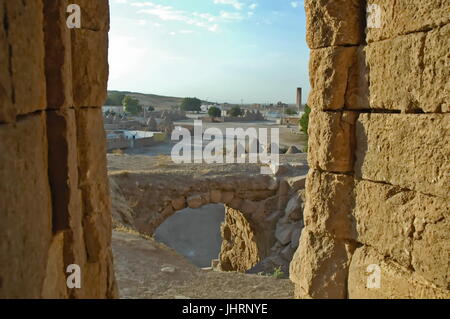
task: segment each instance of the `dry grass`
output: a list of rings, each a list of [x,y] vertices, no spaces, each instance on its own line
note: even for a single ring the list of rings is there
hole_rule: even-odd
[[[143,234],[131,228],[127,227],[123,225],[115,225],[114,227],[113,225],[113,230],[120,232],[129,234],[141,237],[142,238],[146,239],[148,240],[153,238],[149,235]]]
[[[124,153],[122,149],[115,149],[110,153],[118,155],[123,155]]]

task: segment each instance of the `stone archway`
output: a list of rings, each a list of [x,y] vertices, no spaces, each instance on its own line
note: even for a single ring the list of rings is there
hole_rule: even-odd
[[[111,185],[118,189],[129,204],[132,217],[128,223],[138,231],[150,235],[166,220],[178,211],[188,208],[195,209],[210,204],[223,204],[225,208],[225,221],[221,228],[221,232],[223,240],[219,261],[219,268],[226,271],[247,271],[274,252],[273,248],[281,250],[291,243],[291,232],[282,234],[284,238],[280,238],[278,229],[288,224],[291,231],[299,223],[286,217],[289,199],[294,198],[294,202],[298,202],[297,192],[304,187],[305,177],[298,177],[299,170],[289,165],[285,166],[283,176],[263,175],[253,172],[249,175],[243,174],[244,165],[238,165],[225,174],[219,170],[208,175],[194,174],[191,170],[175,166],[176,170],[169,168],[162,170],[127,172],[119,171],[110,173]],[[284,262],[287,266],[291,257],[287,257]]]

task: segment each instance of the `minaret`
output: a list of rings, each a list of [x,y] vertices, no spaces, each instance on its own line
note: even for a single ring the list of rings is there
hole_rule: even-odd
[[[296,102],[299,113],[299,115],[301,111],[302,113],[302,108],[301,110],[302,104],[302,88],[297,88],[297,102]]]

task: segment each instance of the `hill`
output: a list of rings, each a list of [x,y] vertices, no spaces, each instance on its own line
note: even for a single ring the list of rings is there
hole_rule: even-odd
[[[114,93],[121,93],[132,97],[138,99],[141,105],[149,106],[153,106],[162,109],[168,109],[174,106],[180,106],[184,97],[174,97],[164,96],[152,94],[147,94],[134,92],[122,91],[108,91],[108,96]],[[205,102],[207,101],[202,101]]]

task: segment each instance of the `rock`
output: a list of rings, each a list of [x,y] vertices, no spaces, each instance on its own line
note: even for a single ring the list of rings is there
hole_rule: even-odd
[[[220,190],[214,190],[210,192],[210,198],[212,203],[220,203],[222,200],[222,194]]]
[[[302,219],[303,215],[303,206],[301,201],[300,200],[298,195],[296,194],[291,198],[287,204],[285,212],[285,216],[286,216],[290,219],[296,221]]]
[[[290,166],[287,164],[271,164],[270,167],[272,171],[274,176],[280,176],[284,175],[288,173],[290,169]]]
[[[189,208],[194,209],[198,208],[204,205],[205,204],[203,200],[202,195],[194,195],[196,196],[192,196],[187,199],[187,203],[189,207]]]
[[[295,225],[296,224],[278,224],[275,232],[275,236],[278,241],[283,245],[287,245],[291,240],[292,232],[294,231]]]
[[[248,200],[243,201],[243,202],[240,207],[240,211],[241,211],[247,215],[250,215],[256,212],[258,208],[258,206],[255,202]]]
[[[302,175],[304,176],[299,176],[286,178],[286,180],[288,183],[292,191],[297,191],[300,189],[304,189],[305,188],[307,175]]]
[[[293,255],[295,251],[296,250],[289,245],[287,245],[287,246],[283,248],[280,254],[280,256],[284,259],[289,262],[292,260]]]
[[[176,267],[170,266],[165,266],[161,268],[161,272],[172,273],[174,273],[176,269],[174,268]]]
[[[186,208],[187,204],[186,203],[186,199],[183,195],[183,197],[179,197],[175,199],[172,201],[172,205],[175,211],[178,211],[183,209]]]
[[[301,224],[300,227],[295,229],[292,233],[291,238],[291,242],[290,244],[293,249],[295,249],[298,247],[300,239],[300,236],[303,228],[303,224]]]
[[[281,211],[276,211],[272,212],[269,216],[267,216],[265,220],[269,223],[277,221],[282,215],[283,217],[283,212]]]
[[[220,269],[220,260],[218,259],[213,259],[211,262],[211,266],[212,270],[217,271]]]
[[[221,200],[224,204],[228,204],[231,203],[234,197],[234,193],[232,192],[222,192]]]
[[[296,154],[301,153],[300,149],[299,151],[298,148],[294,146],[290,146],[286,152],[285,154]]]

